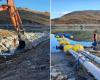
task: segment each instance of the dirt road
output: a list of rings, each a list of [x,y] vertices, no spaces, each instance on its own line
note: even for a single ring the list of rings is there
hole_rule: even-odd
[[[49,61],[50,51],[49,44],[50,46],[49,42],[44,42],[35,48],[21,54],[16,56],[16,57],[13,58],[8,61],[6,60],[2,62],[4,63],[0,64],[0,80],[49,80],[50,75],[49,72]]]

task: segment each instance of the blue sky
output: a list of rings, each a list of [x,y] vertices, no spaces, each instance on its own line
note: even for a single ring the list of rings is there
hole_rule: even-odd
[[[30,9],[40,11],[49,11],[50,13],[50,1],[48,0],[14,0],[15,3],[17,7],[29,8]],[[4,3],[5,3],[6,0],[2,0],[1,2],[0,0],[0,5]]]
[[[59,17],[65,14],[73,11],[84,10],[100,10],[100,0],[51,0],[51,18],[54,18]],[[17,7],[29,8],[30,9],[40,11],[50,11],[50,0],[14,0]],[[0,4],[4,3],[6,2],[3,2],[7,0],[2,0],[1,2],[0,0]]]
[[[54,18],[59,17],[65,14],[73,11],[84,10],[100,10],[100,0],[51,0],[52,4],[51,5],[51,18]]]

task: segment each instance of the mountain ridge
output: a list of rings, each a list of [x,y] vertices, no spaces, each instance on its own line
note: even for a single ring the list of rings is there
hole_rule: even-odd
[[[59,18],[52,19],[52,24],[100,24],[100,10],[84,10],[82,11],[74,11],[70,13],[64,15]]]
[[[43,25],[48,25],[50,21],[49,19],[50,17],[50,13],[48,12],[43,12],[27,9],[29,8],[18,8],[19,13],[21,17],[23,24],[30,24]],[[4,12],[0,12],[0,24],[11,24],[11,21],[9,16],[7,12],[3,11]]]

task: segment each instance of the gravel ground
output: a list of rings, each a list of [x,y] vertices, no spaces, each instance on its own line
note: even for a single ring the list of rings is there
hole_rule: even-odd
[[[50,76],[49,61],[50,63],[49,55],[50,57],[50,50],[49,46],[50,46],[49,42],[44,42],[35,48],[23,53],[23,54],[18,55],[15,57],[7,60],[1,59],[0,62],[1,63],[0,66],[0,80],[49,80]]]

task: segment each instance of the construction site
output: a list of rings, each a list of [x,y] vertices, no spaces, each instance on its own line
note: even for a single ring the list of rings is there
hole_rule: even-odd
[[[49,24],[49,13],[47,12],[39,12],[33,11],[29,9],[25,8],[16,8],[15,2],[12,0],[5,0],[6,2],[6,4],[2,4],[0,7],[0,44],[0,80],[49,80],[50,76],[50,62],[50,51],[49,34],[50,29]],[[1,3],[3,1],[1,0],[0,0]]]
[[[57,34],[51,34],[51,63],[52,61],[51,66],[51,76],[52,80],[99,80],[100,76],[99,74],[100,72],[100,66],[99,59],[100,61],[100,56],[99,52],[100,54],[99,48],[100,50],[100,46],[98,43],[98,50],[93,50],[91,46],[93,46],[90,44],[92,44],[91,42],[79,41],[75,41],[71,39],[74,38],[70,36],[73,36],[68,34],[62,33],[64,34],[58,33],[60,34],[55,33]],[[63,35],[65,37],[60,37]]]
[[[98,4],[99,2],[98,0],[94,1],[89,1],[75,0],[73,3],[73,0],[63,0],[65,1],[57,0],[52,0],[52,4],[50,5],[54,8],[51,8],[51,30],[50,42],[51,46],[51,80],[100,80],[100,8]]]
[[[56,24],[57,23],[57,19],[55,25],[53,23],[52,26],[52,33],[50,38],[51,46],[51,79],[54,80],[100,80],[100,29],[99,24],[85,24],[86,25],[82,26],[84,24]],[[97,40],[97,44],[95,47],[95,39]],[[95,37],[95,33],[97,35],[96,38]],[[77,15],[80,16],[82,15]],[[90,27],[93,26],[95,27]]]
[[[92,9],[94,6],[91,8],[89,5],[90,9],[89,11],[84,5],[88,4],[85,2],[82,3],[76,0],[74,3],[70,0],[64,0],[63,5],[61,1],[62,0],[52,0],[50,4],[49,0],[34,0],[34,2],[31,1],[33,0],[26,0],[24,3],[24,0],[0,0],[0,80],[100,80],[100,11],[96,6],[96,9]],[[67,7],[66,6],[66,2],[67,4],[68,2]],[[91,5],[93,3],[88,3]],[[50,11],[50,7],[52,5],[51,9]],[[84,11],[83,9],[84,6]]]

